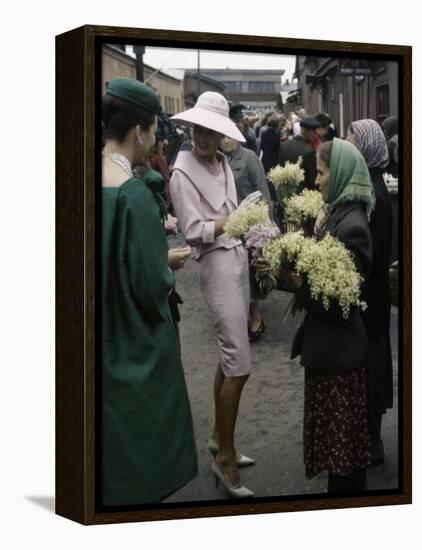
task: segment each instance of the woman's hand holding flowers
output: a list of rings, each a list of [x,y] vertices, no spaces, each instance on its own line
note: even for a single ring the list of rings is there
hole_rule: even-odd
[[[276,279],[280,280],[284,280],[285,284],[290,288],[296,290],[302,285],[303,281],[302,277],[290,271],[284,269],[280,267],[280,268],[272,272],[272,274]],[[266,259],[261,257],[255,261],[254,265],[256,273],[260,275],[264,275],[268,273],[270,269],[268,263]]]

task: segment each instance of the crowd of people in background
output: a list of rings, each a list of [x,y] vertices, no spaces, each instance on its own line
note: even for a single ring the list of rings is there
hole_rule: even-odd
[[[283,209],[267,176],[272,167],[301,159],[305,177],[300,189],[319,189],[329,210],[314,228],[319,239],[328,231],[339,238],[353,253],[358,271],[365,281],[364,293],[368,308],[362,315],[357,309],[346,323],[325,313],[306,293],[302,281],[284,273],[284,287],[302,296],[306,317],[293,342],[305,371],[304,461],[308,478],[326,469],[329,473],[329,492],[366,490],[366,467],[383,462],[382,417],[393,402],[392,367],[390,336],[390,299],[388,273],[392,240],[392,209],[382,173],[398,174],[398,118],[389,116],[381,126],[373,120],[352,121],[346,139],[339,139],[329,113],[308,113],[300,106],[288,114],[272,111],[253,117],[242,116],[243,105],[229,105],[224,97],[212,91],[202,94],[193,108],[170,118],[162,112],[152,91],[137,81],[116,78],[107,88],[103,105],[105,136],[103,179],[104,338],[103,393],[104,412],[103,501],[106,505],[132,504],[160,500],[196,475],[197,469],[190,411],[180,359],[180,344],[177,337],[177,314],[174,271],[181,268],[191,253],[198,262],[202,295],[213,317],[220,358],[214,381],[215,416],[208,446],[215,458],[211,469],[232,498],[252,497],[254,492],[241,485],[239,468],[255,464],[254,459],[239,453],[235,446],[235,428],[242,391],[251,371],[250,344],[265,336],[265,323],[259,308],[261,297],[242,242],[225,236],[223,225],[240,204],[263,197],[270,205],[271,216],[283,233]],[[192,251],[167,252],[165,232],[174,232],[178,226]],[[137,178],[145,181],[146,187],[137,186]],[[163,408],[156,419],[158,401]],[[145,426],[149,418],[155,430]],[[144,216],[136,219],[137,207]]]

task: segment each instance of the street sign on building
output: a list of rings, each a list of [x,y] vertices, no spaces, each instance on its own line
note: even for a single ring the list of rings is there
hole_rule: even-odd
[[[366,60],[350,59],[341,59],[339,65],[339,75],[346,76],[366,76],[372,74],[372,70],[367,61]]]

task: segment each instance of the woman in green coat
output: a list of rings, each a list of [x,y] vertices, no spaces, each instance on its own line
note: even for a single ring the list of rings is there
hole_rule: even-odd
[[[133,177],[131,165],[142,164],[155,141],[155,130],[160,106],[158,97],[149,87],[134,79],[118,78],[110,82],[104,95],[102,115],[105,135],[102,176],[102,287],[101,412],[101,505],[111,507],[158,502],[184,485],[197,475],[197,460],[190,407],[181,361],[176,329],[169,305],[169,296],[174,288],[175,278],[168,264],[168,247],[163,223],[166,215],[163,197],[164,182],[157,172],[148,169],[141,180]]]

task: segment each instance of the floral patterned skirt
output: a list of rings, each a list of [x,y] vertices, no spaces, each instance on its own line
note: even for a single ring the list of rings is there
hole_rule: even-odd
[[[327,371],[305,368],[304,446],[304,461],[308,480],[324,470],[334,475],[346,476],[369,465],[371,460],[370,449],[370,439],[367,418],[366,385],[366,368],[361,368],[338,373]]]

